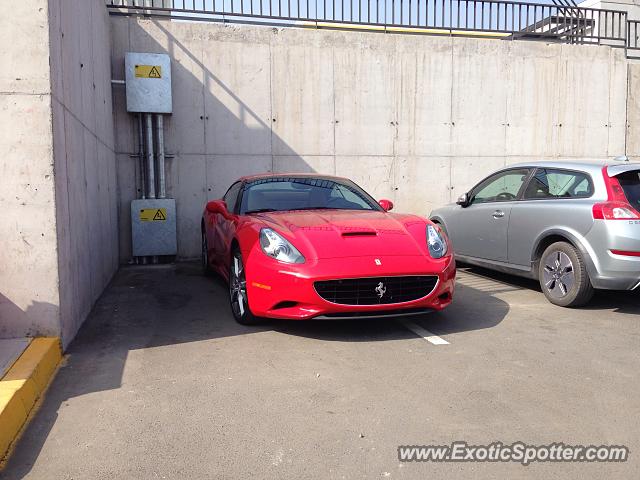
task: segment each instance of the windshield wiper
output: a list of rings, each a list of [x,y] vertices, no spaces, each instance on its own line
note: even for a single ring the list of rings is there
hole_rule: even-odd
[[[257,209],[246,211],[245,214],[263,213],[268,212],[273,212],[278,210],[271,208],[260,208],[262,209]]]
[[[316,210],[320,210],[335,209],[337,208],[331,207],[318,206],[316,207],[306,207],[291,209],[293,211]]]

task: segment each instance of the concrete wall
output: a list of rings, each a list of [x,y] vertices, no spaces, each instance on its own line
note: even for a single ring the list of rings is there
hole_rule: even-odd
[[[29,0],[12,4],[12,14],[0,17],[0,66],[0,165],[0,228],[2,232],[0,248],[0,336],[61,335],[65,345],[71,340],[96,299],[117,268],[117,235],[116,180],[109,53],[110,43],[109,18],[102,0]]]
[[[0,153],[0,277],[0,337],[20,336],[38,332],[54,334],[58,331],[57,243],[56,238],[55,194],[53,156],[49,58],[48,14],[47,0],[28,0],[11,4],[11,15],[0,15]]]
[[[112,17],[114,76],[123,79],[123,56],[126,51],[166,52],[172,57],[174,113],[167,123],[168,151],[177,155],[168,165],[169,194],[177,199],[179,250],[181,258],[199,255],[199,218],[206,200],[220,197],[233,179],[245,174],[268,171],[314,171],[351,177],[375,196],[393,199],[398,210],[427,214],[434,207],[451,201],[493,169],[518,161],[559,158],[592,159],[606,158],[625,153],[627,62],[623,50],[601,47],[441,37],[175,22],[162,19]],[[129,203],[136,195],[135,144],[135,127],[124,106],[124,91],[115,95],[116,142],[120,196],[120,261],[130,259]]]
[[[55,169],[56,208],[60,297],[60,317],[62,337],[66,344],[72,338],[117,269],[118,259],[117,193],[111,84],[110,46],[111,42],[109,17],[102,0],[50,0],[50,24],[53,130]]]

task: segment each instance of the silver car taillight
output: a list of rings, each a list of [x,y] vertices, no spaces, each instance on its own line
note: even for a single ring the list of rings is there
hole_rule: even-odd
[[[609,201],[593,205],[593,218],[604,220],[619,220],[640,219],[640,213],[630,204],[618,179],[615,177],[609,177],[605,166],[603,173]]]

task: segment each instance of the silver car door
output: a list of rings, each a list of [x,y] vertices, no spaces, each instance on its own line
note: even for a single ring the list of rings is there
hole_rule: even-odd
[[[489,177],[475,187],[469,194],[469,203],[467,207],[458,206],[448,219],[447,228],[457,254],[483,259],[506,262],[508,257],[507,244],[508,224],[512,208],[531,169],[517,168],[504,170]]]
[[[544,232],[568,230],[584,235],[592,228],[594,222],[592,211],[593,202],[589,199],[594,193],[593,181],[588,173],[573,170],[552,168],[538,168],[525,188],[521,201],[516,202],[511,213],[508,236],[509,263],[530,268],[536,243]]]

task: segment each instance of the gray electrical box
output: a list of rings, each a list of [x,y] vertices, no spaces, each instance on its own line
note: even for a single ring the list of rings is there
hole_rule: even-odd
[[[144,256],[177,255],[176,218],[176,204],[174,199],[138,199],[131,202],[132,238],[133,257]]]
[[[125,54],[125,68],[127,111],[133,113],[151,113],[168,114],[172,113],[171,71],[170,58],[167,54],[134,53],[130,52]]]

